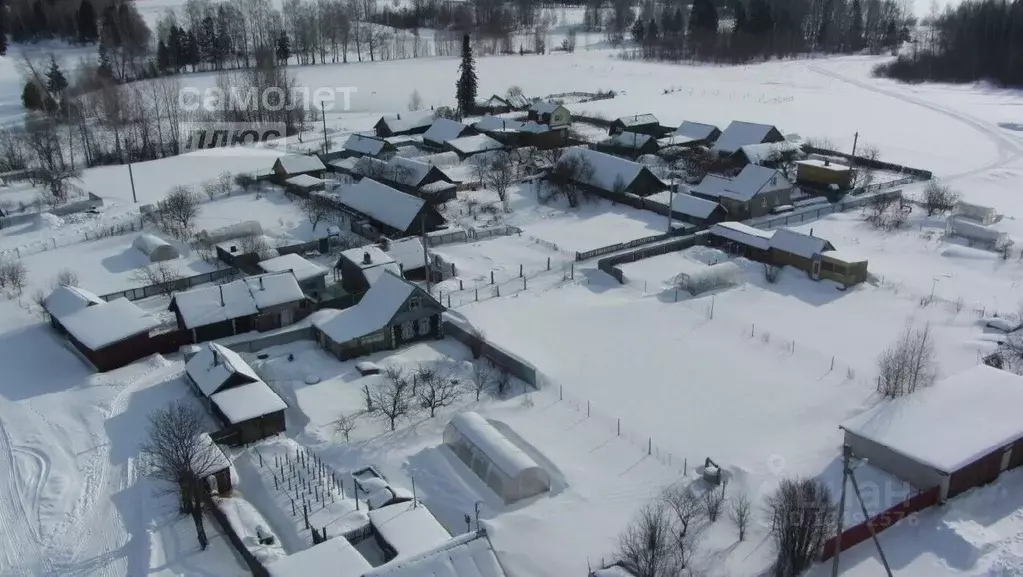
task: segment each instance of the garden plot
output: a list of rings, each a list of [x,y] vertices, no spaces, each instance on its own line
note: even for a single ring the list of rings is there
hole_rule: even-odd
[[[678,286],[679,274],[698,274],[706,270],[708,266],[733,260],[733,257],[720,250],[703,246],[695,246],[684,250],[660,255],[626,264],[619,265],[628,284],[643,288],[644,292],[655,293],[667,289],[674,289]]]
[[[531,276],[541,271],[554,270],[573,260],[563,253],[552,250],[523,236],[514,236],[494,237],[474,243],[444,245],[431,249],[432,253],[440,257],[444,263],[454,264],[456,276],[435,286],[445,293],[457,290],[494,283],[499,284],[524,276]]]

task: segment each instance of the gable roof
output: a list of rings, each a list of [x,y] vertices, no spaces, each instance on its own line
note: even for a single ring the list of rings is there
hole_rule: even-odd
[[[244,361],[238,353],[214,342],[209,342],[185,364],[185,369],[187,374],[205,396],[208,397],[218,392],[225,382],[233,375],[240,375],[250,382],[261,380],[250,366]]]
[[[731,241],[764,250],[770,249],[770,240],[773,236],[773,232],[765,231],[737,222],[733,222],[729,221],[713,225],[709,230],[710,234],[731,240]]]
[[[770,240],[769,244],[771,248],[792,254],[805,258],[812,258],[815,254],[819,254],[832,245],[825,239],[797,232],[787,228],[781,228],[776,230]]]
[[[392,148],[394,146],[382,139],[357,133],[349,136],[343,146],[344,149],[372,156],[376,156],[382,153],[385,149]]]
[[[441,117],[436,119],[427,131],[423,135],[424,140],[429,140],[435,142],[446,142],[460,137],[466,131],[471,127],[456,121]]]
[[[649,172],[648,168],[639,163],[633,162],[620,157],[581,147],[574,147],[565,150],[558,162],[560,163],[576,159],[587,164],[593,170],[587,170],[587,174],[582,175],[585,184],[597,187],[607,191],[614,191],[619,181],[627,187],[633,183],[642,172]]]
[[[237,424],[258,417],[286,409],[288,405],[265,382],[256,381],[215,393],[210,397],[210,401],[216,405],[231,424]]]
[[[417,114],[406,115],[402,117],[396,116],[384,116],[380,118],[376,124],[382,124],[388,128],[391,132],[403,132],[429,126],[433,123],[434,119],[432,112],[431,113]]]
[[[627,131],[623,131],[608,139],[609,144],[617,147],[639,149],[655,138],[650,135]]]
[[[387,165],[388,171],[387,176],[393,181],[412,186],[418,187],[423,180],[428,176],[433,169],[440,170],[430,163],[421,160],[399,156],[394,156],[388,161]],[[441,171],[442,177],[447,178],[449,177]]]
[[[297,155],[286,155],[278,158],[277,161],[287,174],[298,174],[307,172],[320,171],[325,170],[325,166],[317,156]]]
[[[530,103],[530,99],[520,92],[516,94],[512,94],[505,97],[506,102],[514,108],[519,109],[523,109],[529,107]]]
[[[331,577],[360,577],[373,568],[358,551],[342,535],[328,539],[319,545],[291,554],[266,565],[270,577],[313,577],[329,575]]]
[[[395,262],[393,258],[376,245],[366,245],[366,246],[349,249],[342,251],[340,256],[362,269],[370,268]],[[369,256],[369,263],[365,263],[365,257]]]
[[[744,145],[757,144],[763,143],[772,130],[777,130],[774,126],[740,121],[732,121],[720,135],[713,148],[717,152],[728,154],[733,153]]]
[[[369,289],[361,301],[356,305],[331,316],[318,317],[312,323],[334,342],[343,343],[359,338],[384,328],[405,302],[418,288],[390,272],[384,272]]]
[[[760,194],[793,187],[791,183],[777,170],[772,169],[753,164],[747,164],[737,176],[730,178],[712,174],[706,175],[702,181],[690,189],[694,192],[708,196],[728,198],[742,202],[747,202]]]
[[[503,144],[486,135],[480,134],[479,135],[467,136],[453,139],[447,141],[447,145],[462,154],[469,154],[504,149]]]
[[[715,132],[720,132],[717,127],[709,124],[684,121],[670,136],[674,138],[676,143],[681,144],[694,141],[707,141],[711,139]]]
[[[658,119],[652,114],[640,114],[636,115],[620,117],[613,122],[618,123],[626,127],[647,125],[650,124],[659,124]]]
[[[785,155],[786,154],[797,154],[802,152],[800,145],[796,143],[785,141],[755,144],[740,146],[740,150],[750,163],[759,164],[765,161],[770,161],[775,154]]]
[[[423,243],[419,237],[411,237],[390,242],[389,250],[385,253],[397,262],[407,271],[422,268],[426,265]]]
[[[302,301],[305,297],[293,272],[282,272],[268,273],[246,277],[244,280],[248,286],[250,294],[256,305],[257,309],[264,309],[288,303]]]
[[[529,109],[540,114],[553,114],[561,105],[546,101],[536,101],[531,104]]]
[[[666,204],[669,202],[669,195],[672,210],[699,219],[708,219],[721,205],[715,202],[683,193],[677,193],[671,194],[668,190],[649,197],[649,199]]]
[[[59,320],[89,306],[103,304],[105,301],[89,291],[73,286],[58,286],[43,300],[43,308],[53,317]]]
[[[406,558],[399,558],[370,571],[362,577],[504,577],[505,573],[489,540],[484,532],[465,533],[450,539],[434,548]]]
[[[451,537],[447,530],[440,524],[426,506],[413,502],[402,502],[369,511],[369,519],[377,534],[387,542],[397,553],[396,559],[402,559],[421,554],[449,542]],[[408,572],[407,575],[422,575],[422,572]]]
[[[304,296],[294,275],[290,273],[271,273],[237,280],[221,285],[201,287],[173,294],[171,306],[177,310],[186,328],[190,329],[229,320],[257,314],[259,309],[302,300]]]
[[[160,325],[159,321],[125,298],[119,298],[112,301],[86,307],[67,315],[60,319],[62,325],[79,343],[94,351],[143,333],[146,333]]]
[[[327,268],[306,259],[295,252],[258,262],[258,266],[264,271],[270,273],[290,271],[295,277],[298,282],[302,282],[315,278],[324,276],[329,272]]]
[[[284,180],[286,183],[300,188],[311,188],[317,186],[322,185],[326,182],[319,178],[306,174],[300,174]]]
[[[552,130],[550,126],[530,121],[524,122],[508,118],[497,116],[487,115],[472,125],[479,131],[500,132],[523,132],[538,133],[547,132]]]
[[[941,472],[952,473],[997,449],[1023,437],[1023,420],[1019,419],[1018,408],[1023,405],[1023,377],[985,365],[980,364],[942,379],[930,386],[896,399],[883,401],[843,423],[841,428],[879,444]]]
[[[408,230],[423,208],[425,200],[405,193],[367,177],[363,177],[358,183],[344,187],[339,188],[336,194],[341,203],[375,220],[393,228],[403,231]]]

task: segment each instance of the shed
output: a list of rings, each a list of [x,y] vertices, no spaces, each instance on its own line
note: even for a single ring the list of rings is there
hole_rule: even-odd
[[[308,174],[301,174],[285,179],[283,183],[288,189],[301,195],[306,196],[313,191],[325,189],[325,180]]]
[[[667,184],[662,181],[644,165],[612,155],[580,147],[574,147],[565,150],[551,174],[550,179],[569,178],[595,191],[614,194],[631,193],[641,196],[647,196],[668,188]]]
[[[979,224],[986,225],[993,224],[999,220],[999,216],[996,210],[992,207],[973,204],[963,202],[959,202],[955,207],[954,216],[978,222]]]
[[[377,137],[390,137],[402,135],[420,134],[425,133],[434,121],[434,114],[429,113],[415,113],[403,115],[387,116],[381,117],[374,126]]]
[[[658,120],[653,114],[638,114],[636,115],[621,117],[611,122],[609,129],[609,135],[615,135],[624,132],[629,132],[656,137],[660,135],[662,129]]]
[[[272,168],[273,173],[281,180],[294,176],[302,174],[308,174],[312,176],[321,176],[325,169],[323,162],[316,155],[286,155],[278,158],[275,162]]]
[[[1004,471],[1023,465],[1023,421],[1019,417],[1019,407],[1023,405],[1023,377],[982,364],[940,380],[931,386],[896,399],[883,401],[841,424],[846,444],[856,456],[869,459],[871,466],[884,470],[924,490],[939,486],[939,499],[953,497],[973,487],[992,482]]]
[[[209,397],[214,413],[224,424],[230,433],[227,439],[230,445],[244,445],[283,432],[286,428],[284,412],[288,405],[265,382],[257,381],[220,391]]]
[[[213,440],[209,433],[204,432],[199,435],[200,442],[207,447],[208,454],[201,457],[204,470],[196,471],[212,482],[217,493],[222,496],[227,496],[232,489],[231,461],[224,452]]]
[[[49,316],[54,327],[63,330],[63,326],[59,324],[59,320],[86,307],[104,304],[105,301],[90,291],[72,286],[57,286],[44,300],[42,305]]]
[[[846,286],[851,286],[866,281],[868,273],[868,261],[865,257],[844,251],[831,250],[821,253],[820,277],[840,283]]]
[[[708,124],[685,121],[676,130],[661,139],[668,144],[682,146],[706,145],[713,143],[720,136],[721,132],[716,126]]]
[[[403,277],[412,280],[420,280],[425,279],[427,263],[426,254],[422,241],[419,237],[408,237],[408,238],[390,242],[385,253],[400,265]]]
[[[780,228],[774,232],[769,242],[770,248],[769,260],[771,264],[779,266],[791,266],[805,272],[814,279],[820,279],[822,264],[821,253],[828,250],[833,250],[834,246],[828,241],[819,237],[805,234],[786,228]]]
[[[723,222],[713,225],[709,230],[709,240],[711,245],[722,246],[734,252],[759,260],[766,260],[770,246],[770,242],[773,232],[761,230],[738,222]]]
[[[166,241],[154,235],[148,233],[144,233],[137,236],[133,242],[132,247],[148,257],[149,262],[157,262],[176,259],[180,256],[176,248]]]
[[[211,342],[201,347],[199,351],[186,362],[185,367],[187,379],[201,396],[209,397],[220,391],[250,383],[260,381],[259,377],[238,353],[222,345]]]
[[[259,221],[250,220],[242,222],[216,229],[203,231],[197,234],[197,239],[201,240],[205,245],[210,246],[237,239],[247,237],[263,236],[263,230]]]
[[[797,172],[796,176],[797,184],[812,187],[827,188],[833,185],[843,189],[850,188],[852,181],[852,171],[849,166],[834,162],[829,159],[812,159],[801,160],[796,162]]]
[[[453,139],[446,142],[446,146],[456,153],[462,159],[468,158],[477,154],[504,149],[504,145],[500,142],[484,134],[477,134],[479,135],[467,136]]]
[[[538,465],[533,459],[506,437],[484,418],[475,412],[463,412],[453,417],[444,430],[444,444],[507,504],[550,491],[551,483],[549,473]]]
[[[713,224],[727,219],[727,211],[718,203],[713,201],[683,193],[672,193],[667,190],[648,197],[649,200],[668,206],[669,202],[673,213],[672,217],[682,221],[698,225],[705,224]]]
[[[447,142],[459,138],[476,134],[476,130],[469,126],[456,121],[445,118],[437,118],[430,127],[423,135],[423,143],[438,148],[443,148]]]
[[[616,132],[608,139],[602,142],[599,146],[609,152],[621,154],[634,158],[641,155],[655,153],[659,148],[658,142],[654,136],[642,133],[629,131]]]
[[[319,544],[279,559],[266,566],[270,577],[312,577],[328,574],[332,577],[361,577],[373,568],[366,560],[344,537],[338,536]]]
[[[394,504],[369,511],[370,522],[377,538],[378,543],[390,559],[404,559],[428,551],[449,541],[452,537],[423,504],[413,501]]]
[[[733,120],[719,136],[712,149],[716,153],[723,155],[732,155],[743,146],[748,145],[784,141],[785,139],[781,132],[774,126]]]
[[[149,340],[149,332],[159,326],[159,321],[127,299],[119,298],[112,301],[90,305],[60,317],[59,321],[69,340],[79,352],[102,373],[126,365],[155,352]]]
[[[428,550],[413,556],[399,558],[374,569],[362,577],[505,577],[505,572],[487,536],[485,531],[475,531],[454,537]]]
[[[590,577],[636,577],[635,573],[628,570],[623,562],[620,562],[603,568],[597,569],[590,573]]]
[[[344,156],[359,156],[382,157],[393,154],[397,152],[397,147],[393,144],[381,138],[358,134],[352,134],[346,141],[343,146],[345,152]]]
[[[385,270],[402,277],[402,269],[396,261],[379,247],[372,245],[345,250],[340,254],[339,259],[335,266],[340,273],[342,287],[351,294],[361,294],[368,290]]]
[[[756,144],[750,144],[742,146],[730,156],[738,166],[753,164],[774,168],[780,166],[783,162],[797,159],[802,156],[802,150],[799,144],[785,141]]]
[[[329,272],[328,268],[310,261],[296,253],[290,253],[281,256],[261,261],[257,264],[262,271],[269,273],[280,273],[289,272],[294,275],[302,291],[316,298],[321,291],[326,289],[326,277]]]
[[[970,220],[953,215],[946,220],[946,235],[967,239],[972,244],[977,244],[988,248],[995,249],[1011,244],[1007,233],[991,228]]]

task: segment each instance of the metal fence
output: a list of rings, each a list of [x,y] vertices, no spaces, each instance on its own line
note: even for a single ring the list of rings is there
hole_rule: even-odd
[[[809,207],[803,210],[772,217],[764,217],[747,221],[745,223],[758,228],[767,229],[819,219],[820,217],[835,213],[863,207],[876,198],[902,198],[902,189],[855,197],[848,197],[834,204],[822,205],[818,207]]]
[[[439,234],[430,234],[426,236],[427,244],[430,246],[438,246],[448,244],[463,242],[467,242],[468,238],[468,234],[466,230],[456,230],[447,233]]]
[[[103,295],[99,297],[106,301],[110,301],[122,297],[132,301],[173,292],[179,292],[195,286],[233,277],[239,275],[240,271],[234,268],[226,268],[206,273],[203,273],[174,281],[170,287],[167,283],[159,283]]]
[[[575,260],[578,261],[586,260],[607,254],[640,246],[667,239],[672,236],[668,234],[660,234],[641,238],[632,241],[624,242],[597,248],[589,251],[575,253]]]

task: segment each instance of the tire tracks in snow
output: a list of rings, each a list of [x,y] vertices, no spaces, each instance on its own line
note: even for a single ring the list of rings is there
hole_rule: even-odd
[[[21,497],[20,485],[17,480],[18,466],[11,440],[2,420],[0,418],[0,449],[7,466],[0,473],[0,563],[0,573],[15,575],[31,575],[25,570],[24,561],[26,557],[38,554],[38,535],[32,531],[39,524],[32,524]],[[24,529],[30,529],[27,534]]]
[[[900,91],[883,88],[810,64],[807,68],[813,72],[844,83],[933,111],[951,118],[969,126],[984,135],[995,144],[998,150],[997,159],[980,167],[963,172],[942,176],[942,180],[949,181],[1001,168],[1023,157],[1023,144],[1006,135],[998,128],[982,120],[969,115],[904,93]]]

